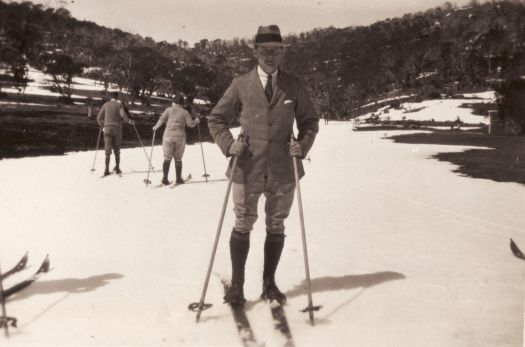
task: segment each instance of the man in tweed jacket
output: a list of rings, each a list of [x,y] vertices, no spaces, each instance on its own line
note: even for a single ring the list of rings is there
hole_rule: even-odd
[[[230,237],[230,252],[232,264],[232,283],[224,298],[228,304],[241,306],[245,303],[244,292],[244,270],[250,243],[250,233],[257,218],[257,205],[260,197],[263,193],[266,199],[265,208],[266,238],[264,248],[264,262],[262,298],[284,303],[287,299],[275,284],[275,273],[284,246],[285,232],[284,221],[289,214],[293,202],[295,183],[293,164],[293,157],[304,158],[311,147],[318,131],[318,116],[305,88],[297,78],[279,69],[279,65],[284,55],[284,46],[279,28],[275,25],[260,26],[255,37],[254,53],[259,65],[249,73],[235,78],[209,116],[208,123],[212,136],[225,156],[238,156],[238,165],[233,174],[233,185],[232,192],[235,216],[235,225]],[[236,119],[240,123],[243,134],[242,139],[234,140],[229,128]],[[290,145],[290,137],[293,131],[294,119],[298,130],[298,140]],[[299,162],[298,168],[300,178],[304,175],[303,164]],[[232,174],[231,162],[227,172],[228,177]]]

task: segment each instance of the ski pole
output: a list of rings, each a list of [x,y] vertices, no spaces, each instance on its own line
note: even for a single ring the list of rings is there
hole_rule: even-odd
[[[200,122],[197,126],[198,131],[199,141],[201,150],[202,162],[203,160],[204,174],[201,176],[205,177],[206,181],[207,183],[208,181],[208,177],[211,175],[207,174],[206,169],[205,161],[203,149],[201,136],[200,127]]]
[[[202,311],[210,308],[213,304],[205,304],[204,302],[209,281],[219,240],[223,222],[227,205],[235,171],[237,166],[238,156],[235,156],[233,160],[231,172],[228,182],[227,189],[223,203],[222,209],[219,222],[217,229],[212,251],[205,280],[200,300],[201,301],[192,303],[188,307],[189,309],[197,312],[196,322],[199,322],[200,316]],[[243,135],[243,131],[241,128],[241,132],[238,138],[239,141],[242,141]]]
[[[151,168],[152,170],[153,168],[151,166],[151,162],[147,153],[144,146],[137,129],[134,123],[134,122],[130,124],[132,124],[137,136],[140,143],[148,161]]]
[[[148,170],[147,174],[147,178],[143,180],[146,185],[151,184],[151,180],[150,182],[149,177],[150,172],[151,164],[152,159],[154,142],[155,138],[156,130],[154,130],[153,135],[151,148],[149,160]]]
[[[308,312],[311,324],[314,325],[314,318],[313,311],[318,311],[322,306],[313,306],[311,285],[309,268],[308,259],[306,237],[304,223],[304,217],[303,213],[301,192],[300,188],[298,170],[297,157],[294,155],[293,160],[294,172],[299,211],[301,231],[303,252],[307,286],[308,300],[308,306],[301,312]],[[296,141],[292,132],[290,142],[293,143]]]
[[[103,127],[103,125],[101,125],[100,128],[97,141],[95,154],[93,164],[91,171],[93,173],[95,170],[95,164],[98,151],[99,143],[100,140]]]
[[[91,168],[91,172],[92,174],[95,170],[95,161],[97,160],[98,146],[99,142],[100,144],[100,136],[102,133],[102,128],[105,126],[101,125],[100,128],[99,132],[98,130],[97,146],[95,150],[95,158],[93,160],[93,166]]]
[[[4,295],[3,282],[1,278],[2,278],[2,273],[0,268],[0,297],[1,303],[2,315],[0,318],[0,322],[4,325],[5,333],[6,338],[9,338],[8,319],[6,311],[5,300]]]

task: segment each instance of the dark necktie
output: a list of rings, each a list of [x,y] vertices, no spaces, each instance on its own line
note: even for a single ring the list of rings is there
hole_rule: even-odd
[[[268,75],[267,78],[267,82],[265,88],[265,94],[269,102],[271,101],[273,94],[272,79],[272,75]]]

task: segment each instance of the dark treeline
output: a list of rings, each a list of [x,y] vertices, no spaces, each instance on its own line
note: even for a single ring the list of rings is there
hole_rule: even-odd
[[[499,80],[506,80],[525,75],[525,3],[521,1],[496,1],[481,3],[473,0],[469,6],[458,8],[451,3],[423,12],[381,21],[366,27],[320,28],[304,33],[289,35],[284,39],[291,45],[286,54],[284,68],[304,79],[312,94],[320,111],[336,118],[354,117],[360,105],[375,99],[410,92],[425,96],[489,86]],[[23,88],[27,80],[27,66],[32,65],[52,75],[57,88],[66,100],[70,97],[69,85],[73,76],[82,74],[127,89],[133,98],[146,102],[153,93],[169,96],[179,92],[209,100],[213,106],[234,76],[247,71],[254,65],[254,59],[245,39],[211,41],[203,39],[192,47],[180,39],[177,43],[162,42],[72,18],[68,10],[49,8],[29,2],[7,4],[0,0],[0,65],[10,71],[9,76],[3,76],[3,81]]]

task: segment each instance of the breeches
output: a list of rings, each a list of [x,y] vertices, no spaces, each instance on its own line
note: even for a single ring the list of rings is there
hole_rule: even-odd
[[[177,138],[173,139],[163,139],[163,151],[165,160],[170,160],[174,157],[176,161],[181,161],[185,150],[186,140],[185,138]]]
[[[105,126],[104,129],[104,144],[106,156],[111,155],[111,151],[114,151],[115,155],[119,155],[122,141],[122,128],[115,126]]]
[[[266,199],[265,204],[265,217],[266,231],[271,234],[283,234],[285,230],[284,221],[288,216],[294,199],[295,188],[295,184],[291,183],[269,182],[264,183],[259,183],[261,189],[253,189],[250,186],[250,193],[247,193],[244,184],[233,183],[232,191],[235,216],[235,230],[241,233],[249,233],[252,229],[258,217],[257,209],[260,196],[264,194]]]

